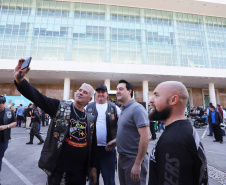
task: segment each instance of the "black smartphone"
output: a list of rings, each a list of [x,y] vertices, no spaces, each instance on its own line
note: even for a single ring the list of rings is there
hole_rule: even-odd
[[[29,67],[32,57],[30,57],[27,59],[22,63],[21,70],[25,69],[25,68]]]

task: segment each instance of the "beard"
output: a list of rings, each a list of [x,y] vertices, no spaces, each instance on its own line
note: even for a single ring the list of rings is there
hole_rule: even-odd
[[[155,105],[153,105],[154,110],[149,114],[149,120],[152,121],[157,121],[161,120],[162,121],[167,120],[170,116],[172,111],[172,107],[168,106],[166,106],[163,110],[159,111],[156,109]]]

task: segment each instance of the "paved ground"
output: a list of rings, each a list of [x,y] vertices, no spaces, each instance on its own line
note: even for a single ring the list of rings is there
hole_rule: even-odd
[[[42,146],[36,144],[39,142],[35,137],[33,146],[24,144],[29,141],[29,131],[24,128],[12,128],[12,139],[6,152],[3,161],[3,166],[2,171],[0,175],[2,185],[45,185],[46,180],[46,176],[44,172],[38,168],[38,161],[40,156],[40,152],[42,148]],[[224,144],[216,143],[212,143],[213,137],[207,136],[208,132],[204,132],[206,128],[196,129],[202,139],[205,149],[209,167],[209,185],[218,185],[222,184],[226,185],[226,137],[224,137],[225,142]],[[149,143],[149,147],[148,151],[150,152],[156,142],[157,141],[152,141]],[[42,127],[41,132],[44,138],[46,135],[47,127]],[[116,185],[119,185],[118,176],[116,172]],[[157,137],[161,136],[158,132]],[[102,179],[100,184],[103,185]]]

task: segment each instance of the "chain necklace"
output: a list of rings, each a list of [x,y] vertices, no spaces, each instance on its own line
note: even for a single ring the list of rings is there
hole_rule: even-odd
[[[80,120],[84,120],[86,118],[86,113],[85,116],[84,116],[85,111],[83,113],[81,118],[78,115],[73,104],[73,109],[76,116],[77,120],[81,121]],[[84,116],[84,117],[83,116]],[[79,119],[78,119],[79,118]]]

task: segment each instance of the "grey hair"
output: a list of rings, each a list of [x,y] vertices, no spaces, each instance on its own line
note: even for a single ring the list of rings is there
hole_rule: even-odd
[[[89,87],[91,90],[91,96],[89,97],[93,97],[95,89],[94,91],[94,89],[91,85],[87,83],[83,83],[82,86],[84,85],[85,86]]]

